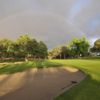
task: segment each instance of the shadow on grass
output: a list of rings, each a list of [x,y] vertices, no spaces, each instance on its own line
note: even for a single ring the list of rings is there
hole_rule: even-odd
[[[2,65],[2,67],[0,69],[0,74],[10,74],[18,72],[21,72],[28,69],[33,68],[44,68],[53,67],[57,67],[62,66],[62,65],[58,63],[54,63],[47,60],[45,60],[39,61],[37,60],[35,61],[31,62],[33,61],[28,62],[24,62],[20,64],[8,64],[4,65],[6,64]]]

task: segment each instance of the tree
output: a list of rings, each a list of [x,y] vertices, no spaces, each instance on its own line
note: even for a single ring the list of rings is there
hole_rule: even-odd
[[[69,56],[70,51],[68,47],[69,46],[62,46],[61,49],[61,58],[65,59],[69,57],[70,55]]]
[[[5,57],[9,57],[9,47],[14,43],[10,40],[6,39],[2,39],[1,41],[0,39],[0,56],[4,58]]]
[[[54,59],[59,58],[60,60],[61,56],[61,48],[59,47],[55,47],[57,48],[53,48],[53,49],[49,51],[49,56],[48,54],[49,59]]]
[[[94,47],[90,50],[93,52],[100,52],[100,39],[97,39],[94,43]]]
[[[21,36],[17,39],[17,43],[19,46],[19,51],[22,55],[23,53],[23,55],[25,58],[25,59],[29,57],[34,57],[34,59],[37,55],[38,51],[38,42],[34,39],[30,37],[27,35],[23,35]]]
[[[52,59],[65,59],[69,57],[69,48],[66,46],[60,46],[58,47],[57,47],[49,51],[49,58]]]
[[[18,43],[20,49],[19,52],[23,54],[24,54],[25,58],[29,57],[38,58],[43,58],[47,57],[47,47],[41,40],[39,43],[35,40],[37,39],[32,38],[27,35],[23,35],[21,36],[17,39],[17,43]]]
[[[0,57],[3,58],[9,58],[7,57],[16,58],[24,58],[26,59],[30,57],[35,58],[46,58],[48,54],[47,51],[48,50],[46,44],[43,42],[42,41],[38,42],[37,41],[36,39],[29,37],[31,36],[25,35],[21,35],[15,42],[7,39],[4,39],[0,40]]]
[[[71,49],[71,54],[73,57],[77,57],[84,56],[88,55],[89,46],[89,42],[84,38],[80,38],[82,39],[74,39],[71,43],[70,45]]]
[[[19,52],[24,54],[25,57],[27,54],[27,47],[30,40],[31,42],[31,38],[27,35],[21,35],[17,40],[16,42],[18,46],[19,44]]]
[[[31,56],[35,58],[38,56],[38,49],[39,49],[38,45],[39,45],[37,41],[34,39],[32,39],[28,41],[27,44],[26,48],[28,56]]]
[[[47,58],[48,53],[48,49],[46,45],[46,44],[43,43],[45,42],[40,41],[38,47],[40,48],[38,50],[39,54],[38,52],[38,57],[43,58]]]
[[[11,55],[9,56],[12,56],[14,58],[21,58],[25,57],[24,52],[23,54],[20,50],[20,44],[16,43],[18,42],[12,42],[14,43],[10,46],[9,47],[9,52]]]

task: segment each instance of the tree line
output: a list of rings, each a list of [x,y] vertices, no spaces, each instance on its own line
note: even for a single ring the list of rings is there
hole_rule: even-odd
[[[0,58],[3,59],[7,58],[18,59],[16,58],[20,59],[18,58],[22,59],[26,59],[27,61],[27,58],[34,58],[34,59],[38,58],[38,59],[40,58],[45,59],[43,58],[47,58],[47,53],[48,55],[47,49],[48,51],[46,44],[42,41],[37,42],[37,40],[33,38],[29,37],[31,36],[26,35],[22,35],[15,40],[17,41],[13,41],[8,39],[4,39],[0,40]]]
[[[94,46],[92,47],[90,47],[90,45],[88,41],[84,36],[83,38],[79,39],[73,39],[69,45],[60,46],[56,47],[51,50],[49,50],[48,57],[48,58],[53,59],[60,59],[73,58],[86,57],[91,56],[92,53],[98,53],[100,56],[100,39],[99,39],[94,42]]]
[[[51,50],[48,51],[48,49],[46,45],[43,41],[39,41],[39,42],[35,39],[31,37],[28,35],[22,35],[15,40],[17,41],[13,41],[8,39],[1,39],[0,42],[0,58],[1,60],[8,59],[19,59],[19,60],[23,59],[27,60],[30,59],[34,60],[32,59],[43,59],[47,58],[52,59],[61,59],[72,58],[76,58],[90,56],[90,53],[100,53],[100,39],[99,39],[94,42],[94,46],[91,48],[90,49],[90,45],[88,41],[85,37],[78,39],[73,39],[68,45],[60,46],[56,47]]]

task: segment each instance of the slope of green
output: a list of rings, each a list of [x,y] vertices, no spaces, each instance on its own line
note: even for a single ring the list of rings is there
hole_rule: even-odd
[[[87,74],[87,78],[83,81],[77,86],[74,87],[68,91],[67,91],[59,96],[60,97],[58,97],[54,100],[100,100],[100,60],[55,60],[52,62],[57,62],[55,63],[59,62],[59,63],[64,65],[67,66],[71,66],[79,68],[81,70]]]

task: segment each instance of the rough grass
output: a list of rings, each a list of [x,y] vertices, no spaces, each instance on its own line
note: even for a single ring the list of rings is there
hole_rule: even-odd
[[[59,63],[64,65],[67,66],[71,66],[76,67],[82,70],[87,74],[87,78],[83,81],[77,86],[76,86],[68,91],[67,91],[55,99],[56,100],[100,100],[100,60],[55,60],[52,62],[57,62],[55,63],[59,62]]]
[[[53,67],[60,66],[62,65],[55,62],[51,62],[46,60],[41,60],[43,61],[34,61],[26,62],[22,62],[18,63],[20,62],[14,63],[15,62],[9,63],[11,62],[7,63],[0,63],[0,74],[10,74],[18,72],[21,72],[27,70],[31,68],[42,68]]]

